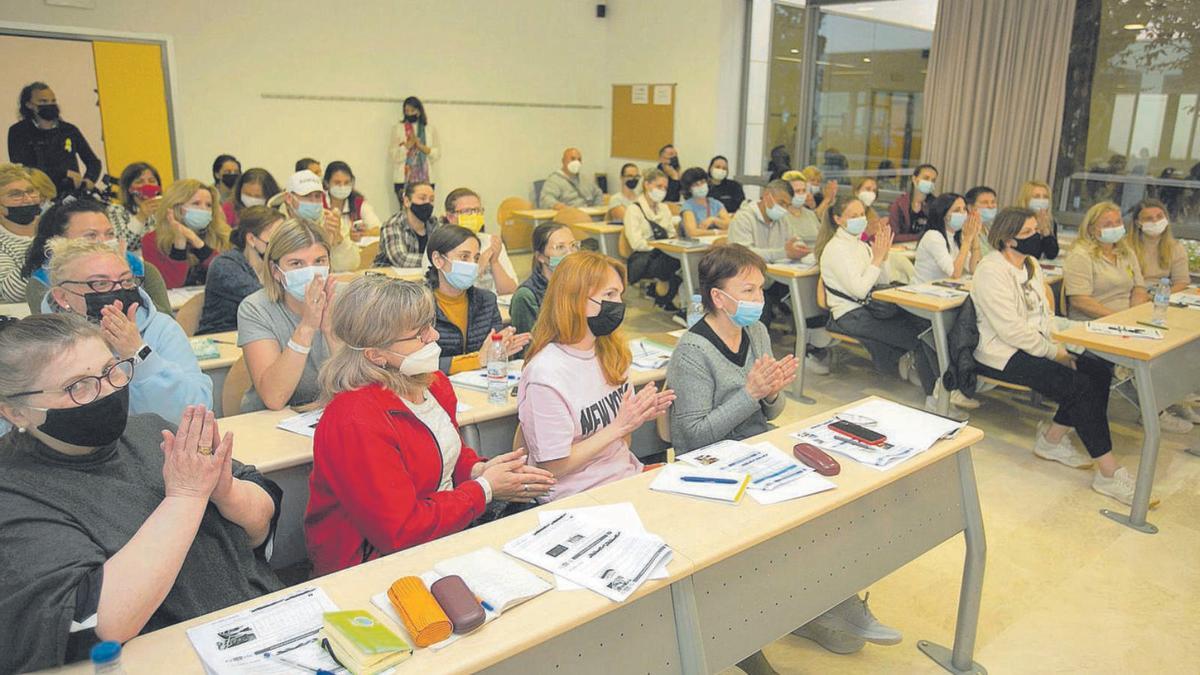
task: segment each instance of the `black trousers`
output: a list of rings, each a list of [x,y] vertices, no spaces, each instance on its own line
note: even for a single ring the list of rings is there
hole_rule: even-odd
[[[1107,413],[1113,368],[1110,363],[1086,353],[1076,359],[1076,368],[1072,369],[1051,359],[1036,357],[1018,350],[1010,359],[1003,370],[997,370],[977,362],[976,373],[1000,380],[1029,387],[1059,404],[1059,408],[1053,419],[1055,423],[1074,428],[1092,458],[1099,457],[1111,451],[1112,443]]]
[[[915,365],[920,376],[925,394],[932,395],[938,374],[936,353],[918,336],[930,327],[930,322],[902,311],[896,316],[886,320],[876,319],[866,308],[858,308],[850,311],[839,319],[830,318],[828,325],[830,329],[859,339],[871,355],[877,369],[884,374],[898,374],[898,360],[904,353],[913,352]]]

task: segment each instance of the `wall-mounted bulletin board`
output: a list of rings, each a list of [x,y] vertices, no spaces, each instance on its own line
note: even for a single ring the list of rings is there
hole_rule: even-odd
[[[612,85],[612,157],[648,160],[657,160],[659,147],[674,143],[675,84],[632,84],[628,85]]]

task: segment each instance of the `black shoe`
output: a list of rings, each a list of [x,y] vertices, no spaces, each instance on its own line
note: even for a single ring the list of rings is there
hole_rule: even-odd
[[[669,312],[683,314],[682,310],[679,307],[675,305],[673,301],[669,299],[658,299],[655,303],[659,308]]]

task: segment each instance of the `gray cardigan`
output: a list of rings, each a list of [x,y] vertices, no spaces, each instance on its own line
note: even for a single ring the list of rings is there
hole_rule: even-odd
[[[786,401],[781,393],[772,404],[751,399],[745,388],[746,379],[755,360],[765,354],[772,354],[768,330],[758,321],[746,329],[750,339],[750,348],[744,365],[739,367],[726,358],[708,339],[690,331],[683,334],[674,350],[667,369],[666,385],[677,394],[669,413],[671,439],[676,452],[680,454],[726,439],[741,440],[767,431],[772,427],[767,422],[782,413]]]

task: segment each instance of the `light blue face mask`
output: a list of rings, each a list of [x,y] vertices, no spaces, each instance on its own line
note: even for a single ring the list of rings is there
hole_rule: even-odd
[[[846,228],[847,232],[855,236],[860,236],[865,230],[868,224],[868,219],[864,216],[847,219]]]
[[[1098,239],[1103,243],[1108,244],[1114,244],[1121,240],[1125,235],[1126,231],[1124,224],[1112,227],[1101,229]]]
[[[766,209],[766,216],[772,221],[778,221],[785,217],[787,213],[786,208],[778,204],[774,204]]]
[[[748,327],[760,319],[764,308],[764,302],[754,302],[743,300],[737,300],[738,305],[737,309],[734,313],[730,314],[726,312],[732,322],[736,325],[743,328]],[[719,289],[716,290],[731,299],[736,300],[733,296]]]
[[[1034,211],[1047,210],[1050,208],[1050,200],[1046,198],[1031,198],[1029,201],[1029,208]]]
[[[932,193],[934,188],[934,182],[926,179],[920,179],[917,183],[917,190],[922,193],[927,195]]]
[[[791,200],[792,206],[798,208],[806,206],[806,199],[804,193],[798,193],[793,196]]]
[[[211,222],[212,218],[212,214],[211,210],[196,208],[185,208],[183,211],[183,220],[185,225],[192,230],[197,232],[206,230]]]
[[[950,231],[957,232],[962,229],[967,219],[967,214],[962,212],[950,213],[947,222],[947,226]]]
[[[478,274],[478,264],[473,262],[469,262],[457,260],[452,262],[450,272],[443,271],[447,281],[450,285],[459,290],[465,290],[474,285]]]
[[[285,288],[288,294],[298,300],[303,301],[308,288],[314,279],[319,277],[323,279],[329,276],[329,266],[308,266],[300,268],[283,271]]]
[[[980,208],[979,211],[981,219],[984,223],[989,223],[993,222],[997,214],[997,208]]]
[[[296,211],[299,218],[313,222],[317,222],[321,215],[323,209],[322,204],[315,202],[300,201],[297,206]]]
[[[558,265],[563,261],[568,254],[557,256],[550,256],[547,263],[549,268],[550,273],[553,274]]]

